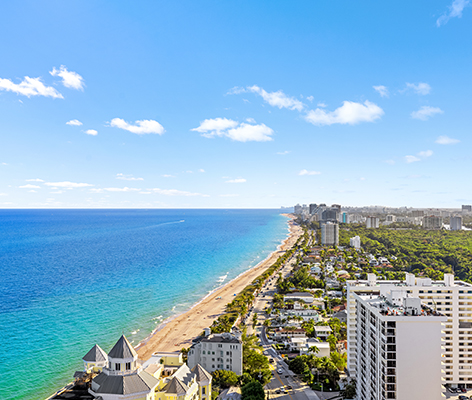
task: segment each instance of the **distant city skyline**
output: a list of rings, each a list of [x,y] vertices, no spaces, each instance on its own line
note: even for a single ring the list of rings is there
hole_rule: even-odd
[[[472,190],[467,179],[472,166],[471,64],[472,8],[469,0],[435,0],[401,4],[372,1],[359,3],[339,2],[315,3],[185,1],[181,2],[42,2],[7,3],[0,5],[0,13],[9,17],[0,25],[2,62],[0,66],[0,208],[275,208],[319,201],[354,206],[373,204],[395,207],[456,208],[472,203]]]

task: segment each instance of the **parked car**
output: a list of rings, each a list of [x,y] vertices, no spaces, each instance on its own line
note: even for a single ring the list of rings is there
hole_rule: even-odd
[[[469,400],[469,397],[462,395],[461,395],[457,398],[460,400]]]
[[[291,390],[293,389],[291,385],[287,385],[286,388],[286,389]]]
[[[280,374],[284,373],[282,372],[284,371],[280,368],[276,371]]]

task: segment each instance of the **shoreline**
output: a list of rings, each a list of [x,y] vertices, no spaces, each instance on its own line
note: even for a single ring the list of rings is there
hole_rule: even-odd
[[[183,347],[189,347],[192,343],[192,339],[200,334],[205,327],[209,327],[217,317],[224,313],[227,304],[231,302],[234,295],[240,292],[258,276],[268,268],[277,260],[281,253],[292,247],[302,233],[302,229],[294,223],[294,216],[290,214],[281,214],[289,218],[288,222],[288,236],[277,246],[276,250],[269,254],[265,259],[220,287],[213,290],[192,306],[185,312],[171,316],[156,327],[149,336],[144,339],[135,347],[140,359],[147,360],[157,351],[174,351],[179,350]]]

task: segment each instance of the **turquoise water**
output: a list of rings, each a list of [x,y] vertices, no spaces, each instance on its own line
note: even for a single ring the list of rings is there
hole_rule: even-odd
[[[273,251],[287,235],[287,219],[276,210],[0,210],[0,399],[43,399],[70,381],[74,372],[83,368],[81,359],[96,342],[107,352],[123,332],[135,345],[150,334],[164,319],[186,310],[211,291],[258,263]]]

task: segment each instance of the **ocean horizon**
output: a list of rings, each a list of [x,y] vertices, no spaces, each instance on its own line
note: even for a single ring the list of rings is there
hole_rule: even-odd
[[[125,334],[135,347],[165,320],[186,311],[211,292],[262,261],[279,246],[288,234],[287,218],[275,209],[4,209],[0,211],[0,283],[0,334],[3,339],[0,348],[0,357],[5,361],[0,366],[0,392],[4,400],[43,399],[71,381],[74,371],[83,369],[82,357],[96,342],[107,352],[121,334]]]

